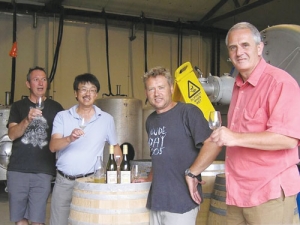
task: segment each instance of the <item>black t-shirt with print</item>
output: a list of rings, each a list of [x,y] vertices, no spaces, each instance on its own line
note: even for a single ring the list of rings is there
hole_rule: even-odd
[[[64,108],[57,102],[47,98],[45,101],[45,105],[43,110],[42,116],[35,119],[30,123],[21,137],[13,141],[12,152],[8,166],[8,171],[14,171],[28,173],[42,173],[54,175],[56,171],[55,166],[55,153],[53,153],[49,150],[49,146],[54,118],[57,113]],[[24,118],[28,116],[28,113],[31,107],[35,107],[35,104],[31,102],[27,97],[12,104],[9,117],[8,124],[13,123],[20,123]]]

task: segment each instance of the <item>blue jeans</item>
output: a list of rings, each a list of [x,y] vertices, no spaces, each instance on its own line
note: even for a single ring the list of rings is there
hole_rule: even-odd
[[[299,215],[299,219],[300,217],[300,191],[297,196],[297,204]]]

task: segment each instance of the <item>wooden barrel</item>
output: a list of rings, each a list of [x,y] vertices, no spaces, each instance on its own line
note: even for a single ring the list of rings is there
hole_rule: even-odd
[[[120,184],[109,184],[93,183],[91,178],[81,178],[76,180],[73,192],[69,220],[69,225],[106,225],[121,224],[144,225],[149,225],[149,211],[146,207],[146,203],[151,182],[140,183]]]
[[[225,166],[224,161],[214,161],[206,170],[201,173],[202,179],[207,183],[203,185],[202,184],[203,197],[203,201],[200,206],[200,210],[197,216],[196,224],[199,225],[206,225],[207,223],[208,216],[209,212],[210,203],[214,187],[215,179],[217,175],[217,174],[224,173],[225,169]]]
[[[207,225],[226,225],[226,212],[227,208],[226,203],[226,186],[225,173],[220,174],[216,175],[214,187],[210,203],[209,212],[207,223]]]
[[[212,225],[226,225],[226,213],[227,209],[226,202],[226,184],[225,173],[221,173],[223,174],[217,174],[215,180],[214,186],[213,187],[213,191],[210,202],[208,218],[207,223],[203,223],[203,224]],[[299,214],[297,204],[295,201],[294,217],[293,218],[293,225],[299,224]]]
[[[299,208],[298,207],[300,206],[297,205],[297,201],[294,209],[294,210],[293,225],[297,225],[298,224],[299,225],[300,223],[300,219]]]

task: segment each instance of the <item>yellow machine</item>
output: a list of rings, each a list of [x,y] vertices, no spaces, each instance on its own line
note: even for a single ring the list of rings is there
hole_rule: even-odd
[[[186,62],[179,67],[178,68],[175,72],[174,93],[172,97],[174,101],[182,101],[184,102],[193,104],[199,108],[203,113],[205,118],[208,119],[209,113],[210,111],[214,111],[215,110],[198,79],[193,70],[192,66],[190,62]]]

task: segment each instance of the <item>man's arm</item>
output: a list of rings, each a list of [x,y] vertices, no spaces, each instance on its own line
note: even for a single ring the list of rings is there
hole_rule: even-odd
[[[61,134],[56,133],[51,136],[51,139],[49,144],[49,148],[51,152],[56,152],[63,149],[68,146],[71,142],[73,142],[82,136],[84,133],[82,129],[75,128],[69,136],[63,137],[63,135]]]
[[[208,138],[209,139],[205,140],[203,145],[196,159],[190,168],[190,172],[195,175],[199,175],[202,172],[209,166],[211,165],[222,149],[223,148],[219,146]],[[199,183],[198,179],[187,176],[186,175],[186,180],[189,190],[191,198],[197,203],[200,204],[201,202],[201,198],[199,193],[197,189],[197,186]]]
[[[26,118],[22,120],[19,124],[17,123],[10,123],[8,129],[8,134],[9,138],[13,141],[18,138],[22,136],[24,133],[29,124],[30,124],[26,116]]]
[[[34,108],[31,108],[29,112],[27,117],[26,117],[19,123],[13,123],[13,122],[8,125],[8,134],[9,138],[13,141],[18,138],[24,135],[26,129],[31,122],[34,118],[42,115],[42,111]]]
[[[117,157],[115,156],[120,156],[120,164],[122,162],[123,158],[122,150],[121,149],[119,145],[119,144],[115,145],[114,146],[114,156]]]
[[[279,134],[267,131],[262,132],[250,133],[241,133],[233,132],[225,127],[221,127],[213,132],[211,136],[211,140],[220,146],[235,146],[251,148],[263,150],[276,150],[289,149],[293,148],[298,145],[299,140],[294,138]]]

